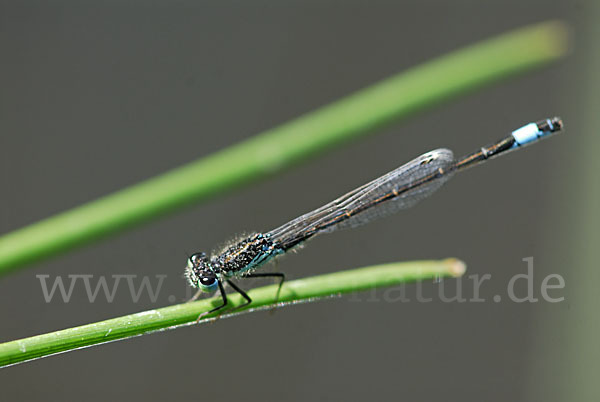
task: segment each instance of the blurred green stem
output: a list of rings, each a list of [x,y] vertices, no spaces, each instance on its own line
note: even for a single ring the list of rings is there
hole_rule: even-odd
[[[540,255],[535,256],[535,270],[538,277],[559,276],[564,282],[564,303],[539,303],[531,313],[531,325],[529,356],[523,356],[523,360],[529,364],[522,369],[529,376],[529,394],[522,396],[524,400],[549,402],[558,401],[600,401],[598,378],[600,371],[600,316],[598,312],[600,273],[598,266],[600,259],[600,181],[597,176],[600,169],[599,147],[600,107],[600,23],[600,1],[584,1],[585,13],[579,20],[577,52],[569,56],[569,75],[560,86],[553,88],[557,104],[572,124],[568,126],[571,139],[552,157],[553,165],[548,167],[552,185],[545,190],[551,195],[544,203],[543,223],[536,237]]]
[[[200,314],[208,311],[222,301],[217,297],[143,312],[63,330],[4,343],[0,345],[0,367],[34,359],[84,347],[132,337],[160,330],[172,329],[179,326],[193,324]],[[395,285],[406,282],[442,277],[459,277],[465,272],[465,264],[455,258],[437,261],[419,261],[387,264],[317,276],[286,282],[282,288],[278,302],[288,304],[374,288]],[[249,311],[274,305],[277,286],[272,285],[253,289],[248,292],[253,301],[250,307],[236,311]],[[239,306],[243,301],[239,294],[230,294],[228,297],[231,307]],[[203,321],[215,317],[214,313],[205,317]],[[221,317],[232,315],[225,313]]]
[[[333,103],[223,150],[151,179],[7,234],[0,237],[0,274],[24,265],[71,249],[152,219],[158,216],[278,171],[308,157],[370,132],[379,127],[412,114],[510,75],[530,70],[555,60],[565,53],[566,31],[561,22],[545,22],[508,33],[450,53],[391,77]]]

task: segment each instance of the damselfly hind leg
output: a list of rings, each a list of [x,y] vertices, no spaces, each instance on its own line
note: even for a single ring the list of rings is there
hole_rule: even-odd
[[[246,277],[255,278],[262,277],[266,277],[279,278],[279,283],[275,299],[274,306],[271,310],[271,312],[274,312],[276,304],[278,303],[281,290],[283,284],[285,280],[285,274],[281,273],[253,273],[245,276]]]
[[[282,286],[285,281],[285,274],[281,273],[254,273],[245,275],[244,278],[258,278],[269,277],[278,278],[279,282],[274,304],[276,305],[279,299]],[[223,302],[221,305],[214,308],[207,312],[201,313],[195,323],[197,323],[204,317],[207,315],[224,308],[228,305],[228,300],[226,294],[220,281],[218,282],[219,289]],[[246,302],[228,311],[233,312],[241,308],[248,306],[252,301],[248,294],[233,282],[231,280],[227,280],[228,284],[246,300]],[[219,319],[220,315],[215,318]]]

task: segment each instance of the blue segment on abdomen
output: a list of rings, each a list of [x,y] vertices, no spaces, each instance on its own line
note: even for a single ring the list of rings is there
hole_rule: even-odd
[[[515,140],[515,145],[514,143],[513,148],[525,145],[532,142],[536,141],[545,134],[540,131],[535,123],[531,123],[512,132],[512,135]]]
[[[526,145],[536,141],[552,133],[554,127],[551,120],[549,118],[547,121],[550,131],[541,131],[536,123],[531,123],[524,126],[512,132],[512,135],[515,140],[515,142],[512,147],[513,148]]]

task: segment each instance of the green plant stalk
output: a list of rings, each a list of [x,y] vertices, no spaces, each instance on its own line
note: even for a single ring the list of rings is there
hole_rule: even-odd
[[[230,147],[156,177],[4,235],[0,239],[0,275],[16,268],[94,241],[182,207],[276,172],[303,159],[370,132],[383,125],[408,116],[440,102],[469,92],[478,87],[495,82],[502,78],[552,62],[564,54],[566,45],[566,30],[562,22],[550,21],[510,32],[450,53],[391,77],[326,106]]]
[[[0,345],[0,367],[30,360],[88,346],[95,345],[195,323],[200,314],[205,313],[222,302],[218,297],[143,312],[63,330],[4,343]],[[459,277],[465,272],[465,264],[456,259],[448,259],[437,261],[420,261],[386,264],[322,275],[286,282],[282,288],[277,306],[303,301],[310,301],[320,298],[379,287],[396,285],[400,283],[439,277]],[[223,314],[222,318],[246,310],[254,310],[274,305],[277,288],[276,284],[253,289],[248,293],[253,301],[250,308],[242,308],[235,313]],[[240,306],[244,301],[239,294],[232,294],[228,296],[231,307]],[[202,321],[215,317],[216,313],[204,316]]]

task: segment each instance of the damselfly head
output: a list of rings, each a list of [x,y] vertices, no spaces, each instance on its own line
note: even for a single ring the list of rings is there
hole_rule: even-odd
[[[188,258],[186,270],[186,276],[192,287],[198,288],[204,292],[211,292],[217,289],[218,285],[218,279],[216,275],[212,270],[210,266],[210,263],[205,253],[196,253]]]

